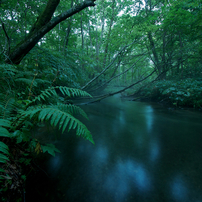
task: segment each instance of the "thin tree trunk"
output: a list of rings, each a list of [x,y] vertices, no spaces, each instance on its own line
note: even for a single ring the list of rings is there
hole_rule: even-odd
[[[63,51],[65,55],[65,51],[68,46],[69,39],[71,31],[72,25],[72,18],[73,20],[72,16],[71,16],[69,21],[66,34],[64,42]],[[71,9],[73,6],[73,0],[71,2]]]
[[[93,49],[92,40],[90,26],[90,20],[88,20],[88,29],[89,33],[90,47],[90,54],[94,54],[92,52]]]
[[[81,47],[83,51],[84,48],[84,37],[83,28],[82,15],[84,14],[81,13],[80,23],[81,29],[81,34],[82,44]]]
[[[179,33],[179,37],[180,45],[180,54],[179,63],[181,67],[181,74],[180,74],[182,78],[184,68],[183,67],[183,59],[182,61],[183,55],[183,45],[180,31]]]
[[[114,14],[115,0],[113,0],[112,8],[113,12],[113,14],[111,15],[113,15],[110,22],[109,30],[107,36],[105,49],[104,54],[105,52],[104,57],[103,64],[103,68],[105,68],[107,58],[108,50],[109,41],[111,33],[112,26],[114,21]]]

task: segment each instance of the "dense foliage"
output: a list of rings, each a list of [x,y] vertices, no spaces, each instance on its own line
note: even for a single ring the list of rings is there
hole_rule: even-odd
[[[202,108],[202,83],[201,79],[199,80],[189,78],[178,81],[174,80],[172,80],[160,81],[156,82],[151,85],[146,87],[141,91],[139,95],[141,99],[149,99],[155,101],[166,103],[172,105],[176,107],[181,107]]]
[[[32,132],[36,129],[44,126],[40,124],[48,121],[51,126],[56,127],[56,125],[62,134],[67,128],[68,130],[75,129],[76,131],[76,135],[81,136],[94,143],[91,135],[86,126],[73,116],[79,114],[86,118],[88,117],[80,107],[74,105],[71,101],[74,97],[81,96],[91,96],[84,91],[77,89],[68,87],[56,86],[57,87],[50,86],[50,82],[28,71],[22,71],[16,68],[16,66],[2,64],[0,67],[0,78],[4,88],[0,89],[1,100],[0,101],[0,163],[2,163],[0,179],[2,186],[0,190],[5,192],[7,197],[5,200],[13,201],[17,200],[16,196],[23,197],[24,186],[24,182],[27,173],[25,165],[30,167],[32,164],[33,153],[39,154],[47,152],[52,155],[59,151],[54,145],[46,142],[41,143]]]

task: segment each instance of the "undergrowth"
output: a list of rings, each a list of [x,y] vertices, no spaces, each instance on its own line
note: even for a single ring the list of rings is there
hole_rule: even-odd
[[[187,78],[188,79],[178,80],[180,81],[172,80],[164,80],[155,82],[151,85],[148,86],[141,90],[140,94],[140,98],[149,98],[156,101],[163,101],[178,107],[185,107],[202,108],[202,80],[198,79],[199,80],[195,79]]]
[[[24,185],[28,174],[33,168],[32,159],[33,161],[33,156],[47,152],[55,157],[55,152],[60,152],[53,144],[47,143],[41,143],[39,139],[33,138],[32,131],[42,123],[48,122],[53,127],[55,127],[63,133],[65,131],[75,130],[77,135],[82,137],[94,144],[91,133],[84,124],[77,119],[74,115],[80,115],[87,118],[86,113],[79,107],[73,104],[72,99],[82,96],[91,97],[91,95],[84,91],[74,88],[63,86],[53,86],[53,80],[52,82],[41,77],[37,72],[27,71],[23,71],[15,65],[0,64],[0,79],[2,86],[0,89],[0,181],[1,183],[0,192],[2,196],[2,201],[22,201],[25,189]]]

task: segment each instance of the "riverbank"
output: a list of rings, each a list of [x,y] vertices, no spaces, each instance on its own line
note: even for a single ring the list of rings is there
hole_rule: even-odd
[[[200,80],[192,79],[188,78],[183,80],[178,81],[174,80],[167,80],[159,81],[155,82],[150,85],[145,87],[140,90],[135,94],[134,95],[132,99],[133,101],[137,100],[142,101],[146,101],[157,102],[166,106],[168,106],[178,108],[187,108],[202,109],[202,81]]]

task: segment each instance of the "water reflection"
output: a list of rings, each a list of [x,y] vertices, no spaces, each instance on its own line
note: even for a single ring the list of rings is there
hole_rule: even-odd
[[[153,122],[153,108],[150,106],[146,106],[145,109],[145,114],[147,127],[148,131],[151,131]]]
[[[115,197],[115,201],[124,201],[130,193],[141,191],[142,193],[147,192],[151,190],[151,178],[148,171],[146,170],[142,164],[130,159],[127,160],[119,160],[111,170],[111,172],[107,175],[106,179],[105,186],[106,191],[111,193],[109,194],[114,195],[112,194],[117,193],[113,196]]]
[[[182,176],[181,175],[177,175],[171,179],[171,185],[170,183],[171,188],[171,192],[172,196],[175,201],[187,201],[188,197],[188,190],[187,185],[184,180]]]
[[[119,117],[119,123],[124,126],[126,122],[125,116],[125,112],[122,110],[120,110]]]
[[[57,145],[62,153],[58,154],[56,158],[50,158],[48,171],[52,176],[56,176],[59,181],[56,189],[60,189],[64,196],[61,202],[101,202],[105,201],[110,202],[169,202],[173,201],[180,202],[198,202],[202,197],[202,161],[201,157],[202,151],[202,138],[201,134],[202,128],[202,115],[197,113],[170,111],[156,105],[133,102],[116,102],[102,103],[96,105],[82,106],[89,116],[90,121],[86,123],[92,134],[95,142],[95,146],[88,142],[82,139],[78,139],[75,135],[69,137],[69,134],[64,135],[62,141]]]
[[[129,172],[130,173],[128,173],[136,186],[138,190],[145,192],[145,191],[149,191],[151,188],[151,178],[149,174],[148,170],[146,170],[143,164],[137,162],[129,161],[128,161],[126,165],[127,165]]]
[[[107,163],[108,157],[108,152],[107,148],[101,145],[99,145],[96,149],[92,157],[93,159],[96,158],[98,163],[100,164]]]
[[[58,173],[61,167],[63,162],[62,163],[62,159],[60,155],[56,155],[55,157],[50,159],[49,164],[50,165],[49,168],[51,171],[54,177],[55,176],[58,174]]]
[[[152,162],[154,162],[158,160],[160,153],[160,145],[158,141],[159,140],[153,139],[150,141],[150,153],[149,157]]]

